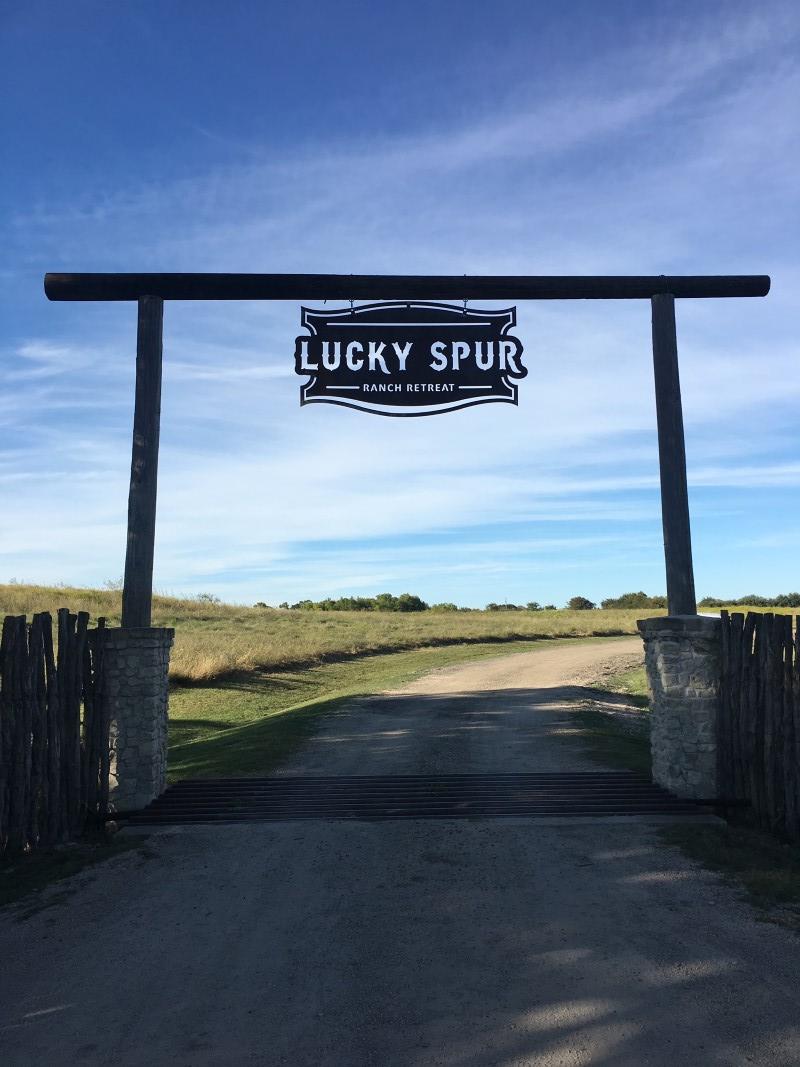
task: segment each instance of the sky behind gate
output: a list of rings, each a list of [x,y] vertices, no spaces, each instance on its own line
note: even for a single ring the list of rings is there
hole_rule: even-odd
[[[36,2],[0,4],[2,300],[0,426],[0,579],[98,585],[123,573],[135,353],[135,304],[49,304],[41,291],[44,271],[196,271],[497,274],[771,273],[768,298],[677,303],[697,596],[787,592],[798,588],[800,445],[798,345],[798,173],[800,169],[800,9],[792,3],[402,2]],[[246,603],[393,591],[476,606],[495,601],[558,603],[578,593],[595,600],[631,589],[665,592],[648,302],[630,302],[519,302],[517,325],[530,375],[520,383],[518,407],[494,404],[429,418],[390,419],[320,404],[301,409],[292,352],[300,327],[300,303],[167,303],[166,308],[155,586],[162,592],[214,594]]]

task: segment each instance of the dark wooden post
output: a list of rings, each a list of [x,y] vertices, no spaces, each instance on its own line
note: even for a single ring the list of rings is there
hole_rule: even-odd
[[[653,352],[658,434],[663,533],[666,568],[668,611],[670,615],[697,615],[692,559],[684,434],[677,351],[674,296],[665,292],[651,297]]]
[[[138,301],[138,322],[135,399],[131,471],[128,512],[127,544],[122,605],[122,627],[148,627],[151,623],[152,589],[160,419],[162,354],[163,298],[143,295]]]

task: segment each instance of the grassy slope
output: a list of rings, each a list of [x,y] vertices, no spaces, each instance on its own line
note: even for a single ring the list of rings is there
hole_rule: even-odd
[[[611,675],[604,679],[603,686],[605,690],[624,695],[629,698],[630,703],[644,709],[649,708],[649,689],[645,667],[642,666]]]
[[[588,755],[602,765],[649,775],[651,771],[651,758],[649,736],[649,724],[647,720],[648,698],[636,692],[641,684],[643,668],[604,678],[598,685],[598,697],[615,694],[624,695],[627,699],[628,710],[634,710],[637,706],[643,713],[643,720],[640,727],[628,720],[622,721],[591,707],[581,706],[574,711],[574,718],[579,732],[575,735],[581,740]]]
[[[364,612],[316,612],[261,609],[163,597],[154,598],[153,625],[176,627],[176,640],[171,663],[172,681],[206,683],[240,671],[293,669],[328,660],[377,652],[472,643],[510,642],[559,637],[611,636],[636,633],[636,619],[661,613],[657,611],[458,612],[386,613]],[[120,592],[0,584],[0,615],[53,611],[61,606],[88,611],[93,619],[103,614],[111,625],[119,625],[121,601]]]

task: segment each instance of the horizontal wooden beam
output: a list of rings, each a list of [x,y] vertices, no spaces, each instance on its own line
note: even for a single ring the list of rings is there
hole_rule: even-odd
[[[51,301],[134,301],[150,295],[166,300],[404,300],[554,300],[577,299],[649,299],[664,292],[680,298],[760,297],[768,293],[771,279],[765,275],[703,276],[463,276],[252,274],[158,273],[153,274],[87,273],[76,274],[48,273],[45,277],[45,293]]]

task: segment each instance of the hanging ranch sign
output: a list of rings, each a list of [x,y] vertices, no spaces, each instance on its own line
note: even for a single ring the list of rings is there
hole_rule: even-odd
[[[414,416],[435,414],[490,402],[517,403],[517,381],[528,374],[522,362],[522,343],[507,332],[516,322],[516,308],[488,312],[439,303],[409,301],[377,303],[342,309],[302,309],[302,324],[310,333],[295,339],[295,371],[310,379],[301,388],[301,404],[330,403],[390,416]]]

